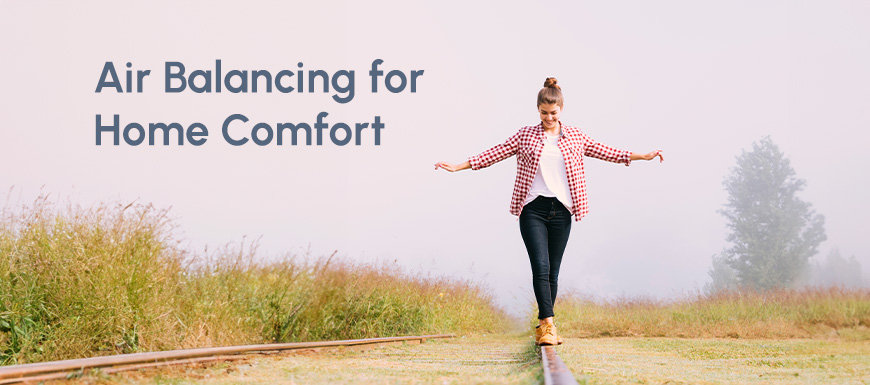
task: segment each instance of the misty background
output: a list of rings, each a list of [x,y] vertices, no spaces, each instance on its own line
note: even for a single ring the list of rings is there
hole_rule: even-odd
[[[578,126],[602,143],[642,153],[662,148],[665,163],[636,161],[629,167],[587,158],[590,215],[574,224],[560,272],[560,288],[602,298],[635,297],[674,298],[701,291],[709,280],[712,257],[726,248],[726,221],[718,212],[727,199],[722,184],[740,151],[769,134],[807,187],[798,195],[825,217],[826,238],[813,262],[834,251],[861,264],[865,286],[870,266],[865,220],[870,210],[870,178],[863,168],[870,121],[870,3],[859,1],[801,2],[788,1],[534,2],[444,2],[416,5],[400,2],[247,3],[243,6],[227,2],[127,4],[94,1],[83,4],[0,1],[0,34],[5,58],[0,63],[0,197],[8,207],[28,204],[41,193],[84,205],[102,201],[147,202],[170,208],[185,246],[194,251],[257,238],[262,259],[286,254],[336,255],[359,261],[394,261],[412,271],[484,282],[510,311],[526,311],[533,301],[529,263],[516,218],[507,212],[515,173],[515,157],[483,170],[452,173],[432,169],[436,161],[457,163],[504,140],[521,126],[539,123],[533,99],[547,76],[557,77],[566,98],[561,122]],[[355,70],[357,95],[349,104],[334,103],[330,93],[298,94],[163,94],[163,62],[180,60],[189,70],[212,69],[216,58],[228,69],[292,69]],[[220,124],[229,114],[243,113],[253,122],[312,122],[319,111],[329,111],[328,123],[370,121],[378,114],[385,125],[379,146],[229,146],[219,136]],[[94,123],[96,114],[119,114],[122,122],[203,122],[210,130],[205,146],[95,146]],[[105,61],[153,70],[142,94],[93,93]],[[370,94],[368,72],[372,60],[383,59],[382,69],[425,70],[414,93]]]

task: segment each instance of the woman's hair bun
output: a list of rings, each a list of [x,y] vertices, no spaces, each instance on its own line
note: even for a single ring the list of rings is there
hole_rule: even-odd
[[[553,77],[549,77],[545,80],[544,87],[551,87],[555,88],[560,89],[561,87],[557,85],[557,79]]]
[[[537,102],[537,106],[541,106],[543,104],[558,104],[560,107],[563,106],[563,96],[561,91],[561,87],[557,84],[556,78],[552,77],[548,77],[545,81],[544,86],[538,93]]]

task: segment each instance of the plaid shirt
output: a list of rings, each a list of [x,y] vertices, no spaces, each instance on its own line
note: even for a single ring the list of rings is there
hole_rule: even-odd
[[[522,210],[522,204],[529,192],[536,173],[543,147],[544,131],[541,123],[535,126],[526,126],[521,128],[504,142],[468,159],[472,169],[477,170],[491,165],[513,155],[517,155],[517,173],[509,213],[519,216]],[[616,149],[595,141],[576,127],[564,125],[559,121],[562,133],[558,141],[558,146],[565,160],[567,175],[573,206],[570,210],[577,222],[588,213],[588,209],[583,155],[593,157],[607,161],[629,165],[631,152],[627,150]]]

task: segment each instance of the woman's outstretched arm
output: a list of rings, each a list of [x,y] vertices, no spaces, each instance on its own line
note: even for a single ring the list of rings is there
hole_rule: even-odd
[[[489,166],[515,154],[518,151],[520,132],[516,132],[503,143],[497,145],[477,155],[469,157],[468,160],[462,163],[453,165],[443,162],[439,162],[434,165],[436,170],[440,167],[448,171],[453,172],[470,168],[476,170]]]
[[[604,144],[593,139],[584,133],[581,133],[581,137],[584,142],[584,155],[593,157],[607,161],[617,163],[623,163],[628,167],[633,160],[651,160],[656,157],[660,157],[660,162],[663,162],[663,157],[660,150],[655,151],[645,154],[637,154],[627,150],[615,148]]]

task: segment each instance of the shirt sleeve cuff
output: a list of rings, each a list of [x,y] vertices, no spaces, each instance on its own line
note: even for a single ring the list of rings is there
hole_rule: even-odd
[[[472,170],[479,170],[481,167],[482,169],[481,164],[479,158],[476,156],[471,156],[467,159],[470,164]]]
[[[626,167],[630,165],[631,161],[631,156],[632,152],[630,151],[625,151],[623,155],[622,154],[623,162]]]

